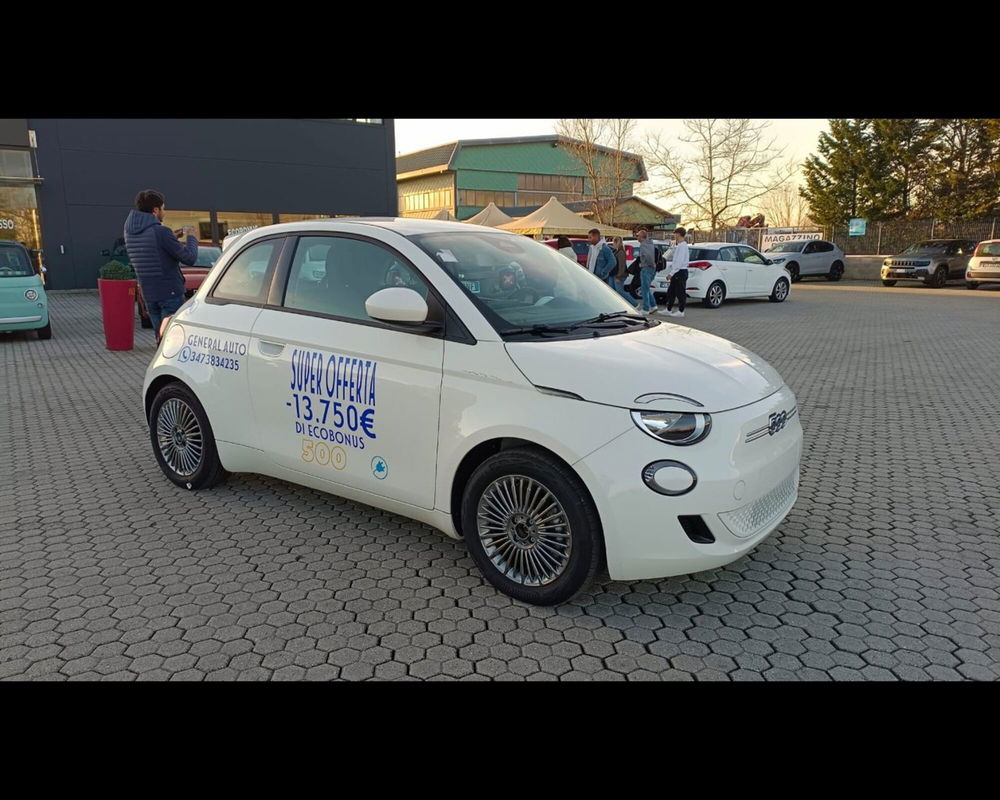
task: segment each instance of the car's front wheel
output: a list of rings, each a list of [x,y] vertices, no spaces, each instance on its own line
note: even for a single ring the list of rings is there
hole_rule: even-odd
[[[774,285],[772,293],[769,296],[769,301],[778,303],[783,302],[787,299],[789,292],[789,282],[784,278],[779,278]]]
[[[714,281],[708,288],[706,295],[702,301],[703,305],[710,308],[715,309],[719,308],[722,304],[725,298],[726,293],[724,284],[720,281]]]
[[[38,339],[42,340],[46,340],[51,339],[52,333],[51,322],[48,322],[44,327],[37,329],[37,333]]]
[[[887,287],[892,287],[896,285],[898,281],[894,280],[886,280],[882,279],[882,284]]]
[[[149,430],[155,457],[162,471],[176,485],[192,490],[210,488],[223,480],[226,474],[219,458],[210,423],[201,403],[187,387],[179,383],[169,383],[158,391],[151,406]]]
[[[937,268],[931,277],[927,281],[927,285],[928,285],[934,288],[944,288],[948,279],[948,273],[945,267],[942,266]]]
[[[831,266],[830,270],[827,275],[827,280],[833,282],[838,281],[842,278],[844,270],[844,265],[839,261],[835,261]]]
[[[792,282],[797,282],[801,280],[800,269],[798,263],[793,262],[787,266],[787,270],[791,276]]]
[[[582,481],[572,470],[544,451],[527,448],[499,452],[485,461],[476,469],[465,487],[462,503],[462,532],[471,555],[489,582],[504,593],[518,600],[537,605],[552,605],[568,601],[584,589],[594,577],[603,562],[603,536],[599,515]]]

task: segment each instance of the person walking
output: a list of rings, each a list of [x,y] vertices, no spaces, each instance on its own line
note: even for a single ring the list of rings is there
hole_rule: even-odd
[[[158,345],[160,338],[160,327],[163,319],[174,314],[185,301],[184,277],[180,269],[180,263],[190,266],[195,264],[198,254],[198,243],[193,227],[186,226],[181,233],[186,236],[186,244],[182,244],[171,230],[162,224],[165,202],[163,194],[154,190],[143,190],[136,195],[134,209],[130,211],[124,225],[125,244],[131,265],[137,277]]]
[[[666,305],[666,316],[683,317],[686,304],[686,286],[688,278],[689,246],[685,239],[686,229],[679,227],[674,230],[675,241],[674,253],[670,268]],[[678,311],[671,310],[676,299],[678,303]]]
[[[607,283],[610,277],[617,267],[617,261],[611,248],[602,238],[599,230],[595,228],[588,231],[588,241],[590,246],[586,268]]]
[[[625,290],[624,285],[628,272],[625,249],[623,241],[620,236],[615,236],[612,243],[612,248],[616,258],[616,267],[609,276],[608,282],[630,305],[634,305],[634,300]]]
[[[655,249],[646,229],[640,229],[636,235],[639,242],[640,280],[641,289],[640,300],[636,306],[637,310],[641,310],[645,313],[657,313],[657,305],[651,289],[652,282],[656,272]]]
[[[558,251],[576,263],[578,263],[577,255],[572,246],[570,239],[566,235],[562,235],[557,238],[557,247]]]

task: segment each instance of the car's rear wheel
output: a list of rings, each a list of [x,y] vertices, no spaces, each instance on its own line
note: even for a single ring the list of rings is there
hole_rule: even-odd
[[[844,266],[842,262],[836,261],[831,265],[831,269],[827,275],[827,281],[838,281],[842,278],[844,270]]]
[[[772,292],[769,296],[769,301],[778,303],[783,302],[787,299],[789,292],[789,282],[784,278],[779,278],[775,284]]]
[[[726,292],[724,284],[720,281],[715,281],[709,286],[705,297],[702,301],[703,305],[710,308],[715,309],[719,308],[725,300]]]
[[[471,476],[464,490],[462,504],[462,532],[471,555],[488,581],[505,594],[522,601],[537,605],[552,605],[568,601],[588,585],[603,562],[603,537],[599,515],[582,481],[572,470],[544,451],[527,448],[499,452],[482,463]]]
[[[149,430],[154,453],[162,471],[176,485],[192,490],[210,488],[223,480],[226,474],[219,458],[210,423],[201,403],[187,387],[179,383],[171,383],[158,390],[151,407]]]
[[[973,290],[979,288],[979,282],[971,281],[966,281],[965,285],[967,289]]]
[[[44,327],[37,329],[37,333],[38,339],[42,340],[46,340],[51,339],[52,335],[51,321],[44,326]]]
[[[790,274],[790,275],[793,282],[797,282],[801,280],[800,269],[798,263],[793,262],[785,267]]]
[[[946,268],[942,266],[939,266],[928,280],[926,284],[934,288],[942,288],[946,285],[948,278],[948,272]]]
[[[894,280],[882,280],[882,284],[887,287],[891,287],[896,285],[898,281]]]

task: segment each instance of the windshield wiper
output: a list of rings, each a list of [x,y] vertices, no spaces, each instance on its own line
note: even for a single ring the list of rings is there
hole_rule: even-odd
[[[536,325],[512,328],[503,330],[501,335],[530,334],[539,335],[549,333],[567,333],[571,331],[573,327],[561,326],[556,326],[545,324],[534,324]]]
[[[600,313],[597,317],[574,324],[577,326],[604,322],[608,320],[617,319],[626,319],[640,321],[647,324],[649,323],[648,318],[643,315],[632,312],[623,311],[608,313]]]

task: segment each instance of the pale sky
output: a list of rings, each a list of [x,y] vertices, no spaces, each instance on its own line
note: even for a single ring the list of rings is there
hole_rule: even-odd
[[[395,119],[395,134],[397,155],[413,152],[460,139],[495,138],[552,134],[557,119]],[[786,118],[766,120],[770,123],[769,133],[776,139],[777,145],[786,147],[785,155],[802,161],[815,150],[819,134],[826,129],[827,119],[800,119]],[[668,138],[684,131],[680,119],[641,119],[638,126],[640,139],[648,133],[658,131]],[[651,182],[637,186],[639,194],[654,198]]]

